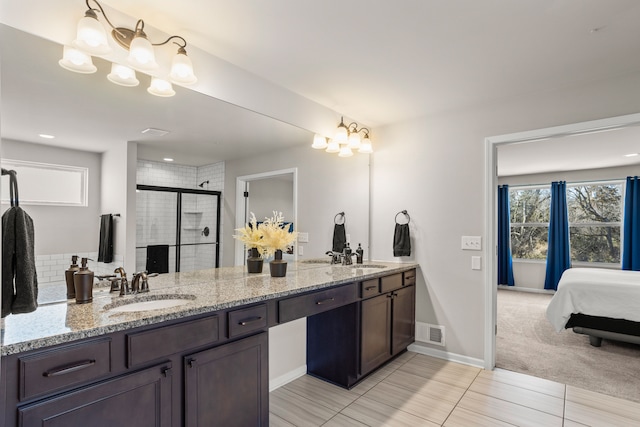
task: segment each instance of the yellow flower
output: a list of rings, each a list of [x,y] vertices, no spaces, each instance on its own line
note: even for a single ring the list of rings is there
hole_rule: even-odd
[[[232,236],[244,243],[247,249],[256,248],[262,250],[264,246],[263,236],[263,232],[262,228],[257,223],[257,221],[253,212],[251,212],[250,223],[245,225],[243,228],[235,229],[239,233]]]
[[[262,243],[266,255],[270,256],[274,254],[276,250],[280,250],[284,251],[296,240],[298,233],[295,231],[291,232],[287,231],[289,227],[284,223],[284,219],[281,212],[274,211],[272,218],[265,218],[265,220],[260,226],[260,230],[262,233]]]

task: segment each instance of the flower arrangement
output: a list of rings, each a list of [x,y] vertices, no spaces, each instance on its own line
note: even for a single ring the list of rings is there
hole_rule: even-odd
[[[264,245],[263,236],[263,228],[257,224],[256,218],[253,212],[251,212],[250,220],[249,224],[245,224],[245,226],[235,230],[239,233],[232,236],[244,243],[247,249],[257,248],[259,253],[263,252]]]
[[[259,227],[262,237],[261,241],[264,252],[266,256],[271,256],[278,250],[284,251],[296,240],[298,233],[295,231],[289,233],[288,228],[284,223],[284,218],[281,212],[273,211],[273,216],[269,218],[265,218],[265,220]]]

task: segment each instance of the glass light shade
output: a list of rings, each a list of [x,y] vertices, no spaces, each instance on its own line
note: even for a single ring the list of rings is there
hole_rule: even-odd
[[[192,84],[197,82],[196,76],[194,75],[192,63],[190,59],[186,54],[179,51],[173,58],[172,63],[171,70],[169,76],[172,82],[179,84]]]
[[[97,67],[93,64],[91,56],[73,47],[64,46],[63,51],[63,58],[59,61],[59,65],[67,70],[79,73],[90,74],[97,71]]]
[[[340,149],[338,156],[341,157],[348,157],[353,156],[353,153],[351,149],[347,146],[342,146]]]
[[[365,136],[361,143],[360,147],[358,151],[360,153],[366,154],[370,154],[373,153],[371,141],[368,136],[369,135],[365,135]]]
[[[111,72],[106,76],[110,81],[114,83],[122,86],[133,87],[139,85],[139,81],[136,77],[135,71],[131,68],[120,64],[113,63],[111,67]]]
[[[330,141],[329,139],[328,145],[325,151],[328,153],[339,153],[340,151],[340,147],[339,143],[332,139]]]
[[[76,39],[72,42],[73,46],[93,55],[104,55],[110,53],[112,50],[108,44],[107,35],[103,26],[97,19],[89,16],[85,16],[78,21]]]
[[[352,149],[359,149],[361,144],[361,141],[359,133],[355,132],[351,132],[349,136],[348,143],[348,147]]]
[[[172,87],[171,83],[166,80],[154,77],[152,77],[151,83],[147,91],[151,94],[162,97],[170,97],[175,95],[175,92]]]
[[[343,125],[337,127],[333,140],[335,141],[339,144],[347,144],[348,142],[348,133],[347,128]]]
[[[129,55],[127,59],[129,64],[142,70],[153,70],[159,67],[155,60],[155,55],[153,47],[146,37],[138,35],[131,41],[129,49]]]
[[[317,149],[326,149],[328,145],[326,138],[323,136],[315,133],[312,148]]]

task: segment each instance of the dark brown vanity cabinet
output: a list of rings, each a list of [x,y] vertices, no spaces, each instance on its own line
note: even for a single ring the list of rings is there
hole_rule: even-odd
[[[228,427],[239,426],[268,426],[269,409],[268,404],[268,333],[264,332],[226,345],[189,355],[184,358],[185,386],[185,423],[186,427],[205,426],[209,427],[220,426]]]
[[[52,427],[89,426],[96,427],[129,426],[144,427],[171,427],[172,398],[171,393],[171,364],[164,364],[102,382],[23,407],[18,409],[18,427],[32,427],[37,426]]]
[[[307,319],[307,365],[308,373],[343,387],[351,388],[368,374],[403,351],[414,341],[415,331],[415,269],[408,272],[395,274],[376,279],[360,282],[360,291],[361,301],[317,315],[311,316]]]

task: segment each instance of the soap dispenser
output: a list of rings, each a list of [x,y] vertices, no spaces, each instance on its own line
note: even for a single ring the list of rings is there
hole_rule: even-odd
[[[359,242],[358,247],[355,252],[356,252],[356,263],[358,264],[362,264],[363,262],[363,254],[364,252],[362,248],[360,243]]]
[[[79,267],[77,263],[78,256],[73,254],[72,258],[72,262],[69,268],[65,272],[65,277],[67,289],[67,299],[74,299],[75,295],[74,274],[79,271]]]
[[[88,258],[82,258],[80,269],[74,275],[75,295],[76,303],[81,304],[92,302],[92,293],[94,278],[94,273],[88,269],[87,264]]]

